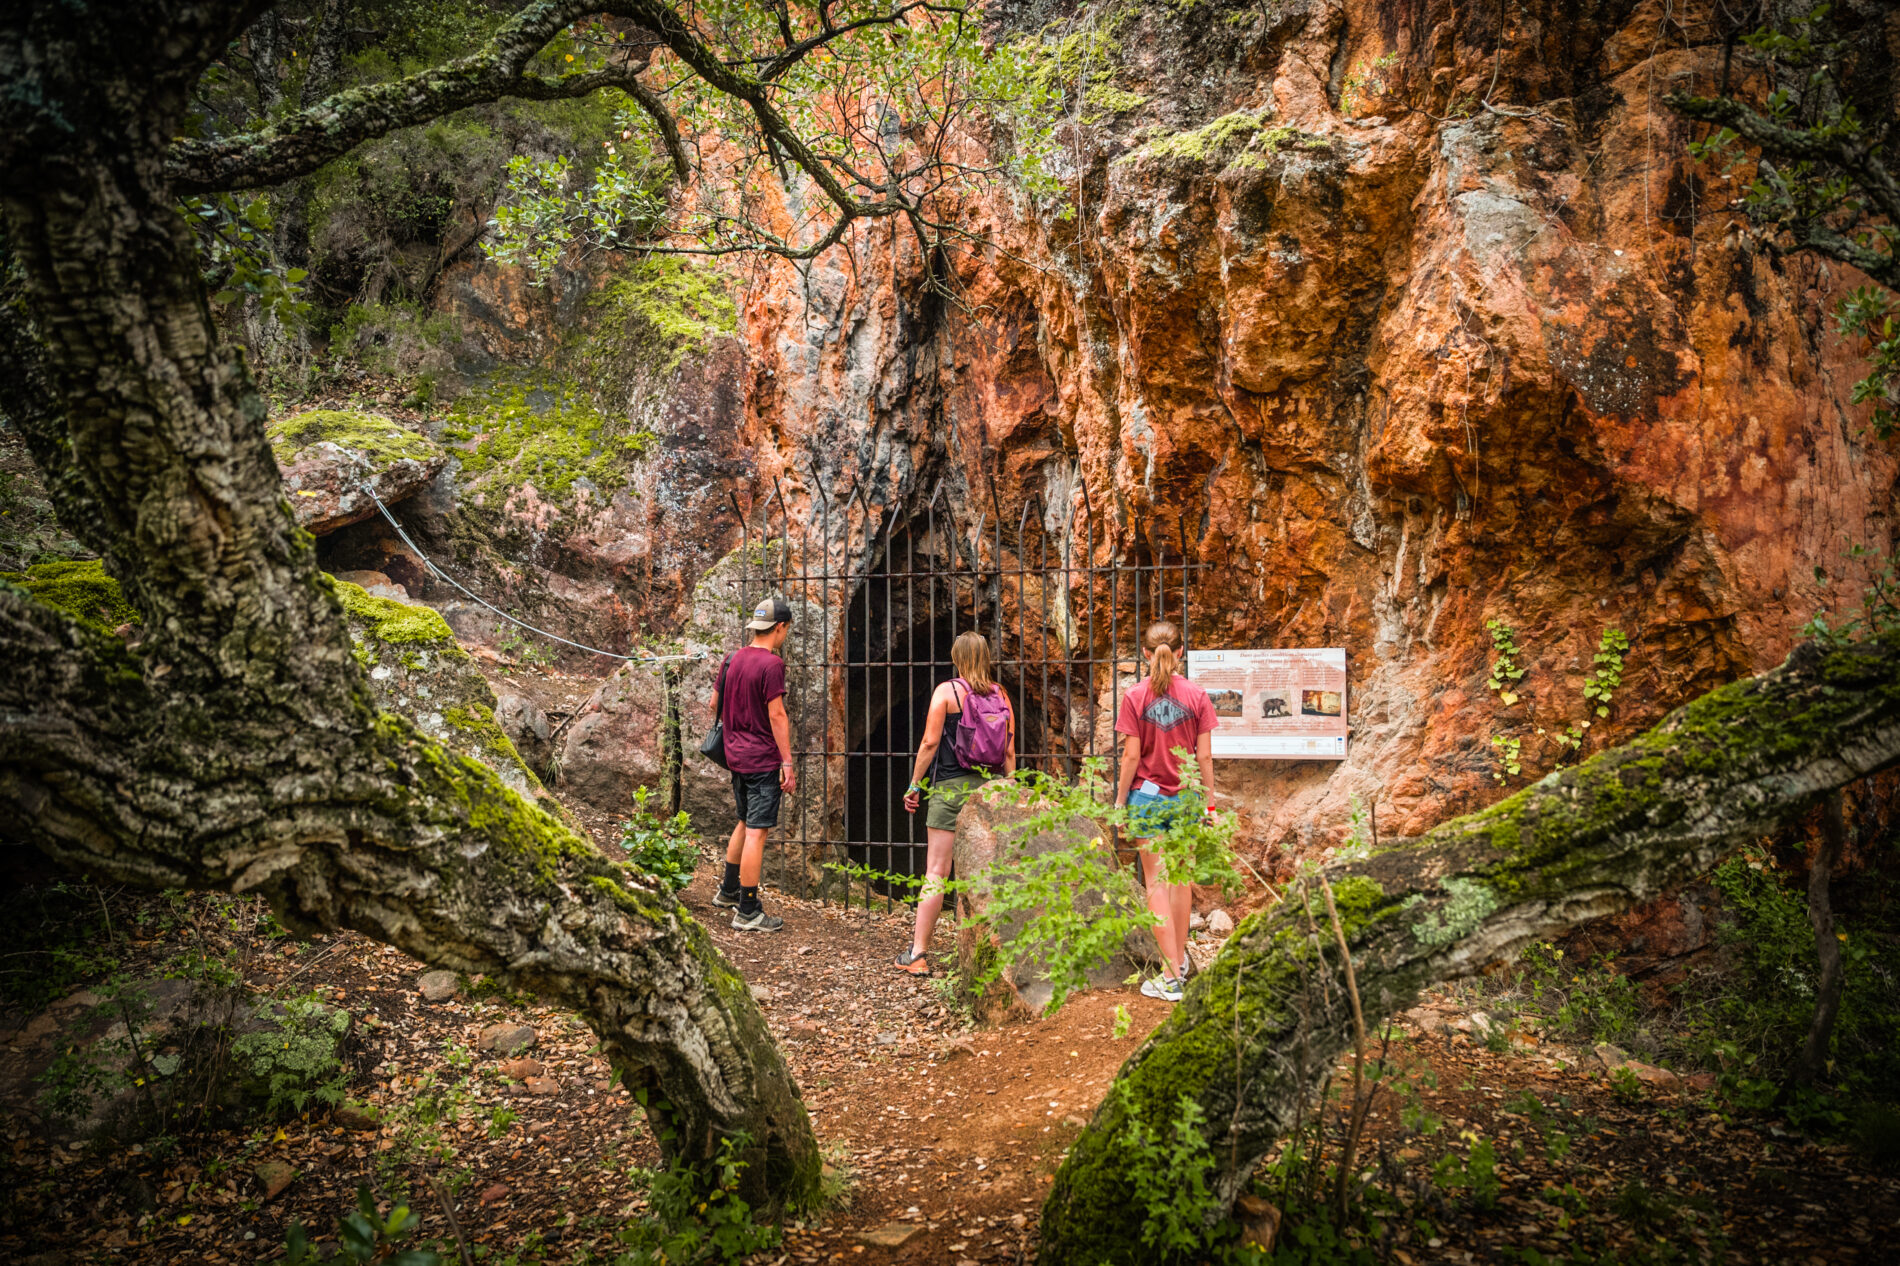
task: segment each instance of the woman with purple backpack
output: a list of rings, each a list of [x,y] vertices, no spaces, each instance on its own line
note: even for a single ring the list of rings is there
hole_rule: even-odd
[[[904,806],[913,815],[927,796],[927,873],[917,906],[913,946],[894,961],[898,970],[924,978],[931,974],[925,954],[944,900],[944,884],[950,872],[958,812],[971,793],[989,778],[1015,772],[1014,715],[1007,694],[992,676],[989,642],[980,634],[970,630],[955,638],[950,657],[959,676],[935,688]]]

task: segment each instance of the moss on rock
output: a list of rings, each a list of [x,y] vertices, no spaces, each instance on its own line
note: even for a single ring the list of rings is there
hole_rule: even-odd
[[[24,572],[0,573],[0,578],[26,592],[36,601],[60,611],[94,631],[110,635],[118,626],[142,624],[142,614],[127,601],[117,581],[106,573],[100,561],[90,560],[43,563],[31,566]]]
[[[373,467],[386,467],[404,460],[427,461],[441,452],[432,441],[385,416],[362,411],[342,410],[313,410],[284,417],[271,423],[266,432],[280,466],[289,466],[299,451],[324,441],[362,455]]]
[[[697,349],[713,338],[737,332],[737,309],[719,274],[705,267],[690,267],[676,258],[648,259],[620,274],[587,303],[596,327],[589,341],[624,344],[648,329],[671,349],[664,368],[671,371],[685,353]]]
[[[605,416],[573,382],[540,373],[501,376],[458,400],[443,432],[445,440],[467,445],[461,458],[463,474],[479,487],[493,483],[507,489],[531,483],[542,496],[558,502],[570,497],[581,479],[608,495],[627,484],[633,462],[645,452],[652,436]]]
[[[330,577],[331,584],[353,626],[358,626],[365,635],[391,645],[438,645],[445,657],[467,659],[467,654],[454,641],[453,633],[441,615],[430,607],[403,603],[394,599],[371,595],[359,585]]]

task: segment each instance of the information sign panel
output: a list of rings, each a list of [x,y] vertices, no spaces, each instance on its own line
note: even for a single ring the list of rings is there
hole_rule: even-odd
[[[1346,651],[1342,648],[1277,650],[1189,650],[1187,657],[1188,676],[1208,693],[1220,721],[1212,736],[1212,754],[1219,758],[1344,759],[1347,753]]]

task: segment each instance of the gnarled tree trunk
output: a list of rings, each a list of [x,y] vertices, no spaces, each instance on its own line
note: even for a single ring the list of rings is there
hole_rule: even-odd
[[[820,1161],[803,1103],[746,987],[683,908],[503,786],[488,767],[451,753],[373,703],[330,584],[317,568],[312,538],[295,527],[264,432],[265,408],[238,354],[219,345],[164,162],[202,67],[264,7],[232,0],[153,0],[115,13],[47,0],[12,7],[0,22],[0,212],[26,294],[9,294],[0,328],[0,404],[24,430],[68,530],[98,550],[146,621],[132,644],[96,635],[13,591],[0,592],[0,828],[89,873],[131,883],[262,893],[293,928],[355,928],[436,965],[485,973],[578,1010],[632,1086],[645,1090],[670,1154],[709,1157],[723,1136],[750,1135],[748,1190],[757,1198],[801,1200],[815,1194]]]
[[[1820,795],[1900,761],[1900,631],[1870,643],[1830,650],[1806,645],[1777,670],[1715,691],[1674,713],[1641,738],[1543,780],[1499,804],[1329,871],[1367,1019],[1403,1010],[1430,984],[1472,973],[1535,939],[1646,899],[1707,869],[1737,844],[1785,824]],[[1328,914],[1316,891],[1309,903],[1296,896],[1243,922],[1216,961],[1190,984],[1186,1000],[1131,1058],[1058,1174],[1043,1213],[1041,1262],[1056,1266],[1146,1261],[1141,1234],[1145,1216],[1131,1176],[1141,1159],[1125,1140],[1132,1118],[1164,1138],[1184,1096],[1199,1103],[1217,1167],[1209,1182],[1227,1208],[1352,1037],[1343,963],[1332,945]]]

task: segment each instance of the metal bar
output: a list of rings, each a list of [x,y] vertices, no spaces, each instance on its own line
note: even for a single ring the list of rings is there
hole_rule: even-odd
[[[885,688],[883,707],[887,749],[891,745],[890,722],[892,714],[894,679],[890,660],[895,651],[892,621],[890,560],[895,518],[894,512],[884,532],[884,544],[880,555],[883,567],[884,604]],[[886,873],[895,873],[894,855],[895,843],[890,787],[892,767],[889,757],[880,757],[884,765],[883,835],[886,841]],[[887,913],[891,908],[891,895],[887,888],[885,896]],[[867,609],[867,633],[871,626]],[[867,796],[872,780],[867,778]],[[867,748],[870,733],[867,729]]]

